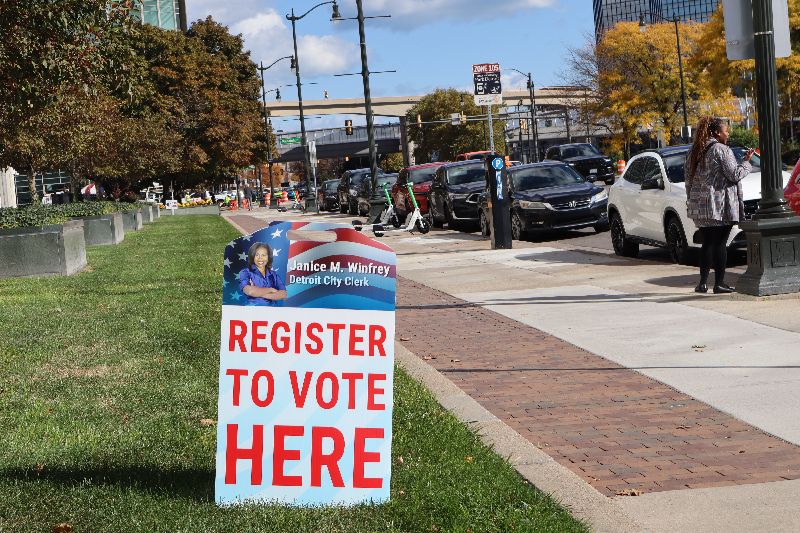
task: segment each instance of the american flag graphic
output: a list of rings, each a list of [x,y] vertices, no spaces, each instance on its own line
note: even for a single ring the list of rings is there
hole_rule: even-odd
[[[238,273],[247,267],[247,253],[252,244],[259,242],[269,245],[273,252],[273,270],[282,276],[287,288],[288,298],[280,303],[283,307],[295,307],[395,311],[396,257],[391,248],[345,225],[322,222],[273,222],[268,226],[249,235],[241,237],[228,244],[225,250],[223,281],[223,305],[247,305],[247,297],[239,290]],[[336,242],[319,242],[308,240],[289,241],[288,232],[301,231],[329,231],[336,235]],[[296,267],[298,263],[315,265],[314,271]],[[316,276],[328,283],[316,283]],[[312,282],[302,284],[299,280]]]

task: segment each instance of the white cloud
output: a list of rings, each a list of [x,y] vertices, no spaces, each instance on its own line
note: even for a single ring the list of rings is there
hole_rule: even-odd
[[[509,70],[504,70],[501,74],[501,84],[504,89],[523,89],[527,88],[527,77],[515,71]]]
[[[356,63],[356,59],[360,57],[360,53],[354,43],[347,42],[336,36],[329,35],[323,36],[308,35],[300,38],[298,45],[298,52],[301,59],[301,73],[318,74],[338,74],[345,73],[352,69]]]
[[[556,0],[495,0],[491,2],[484,0],[369,0],[365,7],[366,15],[381,15],[390,14],[392,18],[388,19],[376,19],[386,25],[405,28],[417,27],[447,19],[466,20],[472,20],[503,17],[527,9],[551,7],[556,4]],[[352,16],[344,13],[348,10],[343,9],[343,16]]]

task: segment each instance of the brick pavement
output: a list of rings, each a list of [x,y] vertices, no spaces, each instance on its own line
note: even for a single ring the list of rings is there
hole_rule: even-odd
[[[622,489],[638,489],[645,492],[758,483],[800,478],[800,449],[654,380],[602,358],[527,325],[404,278],[398,278],[397,335],[406,348],[428,362],[497,417],[604,494],[611,495]]]
[[[614,495],[618,490],[637,489],[647,492],[706,487],[715,487],[800,479],[800,449],[656,381],[519,322],[405,278],[398,277],[397,336],[404,346],[436,368],[493,414],[605,495]],[[249,233],[266,225],[264,221],[247,215],[229,217]]]

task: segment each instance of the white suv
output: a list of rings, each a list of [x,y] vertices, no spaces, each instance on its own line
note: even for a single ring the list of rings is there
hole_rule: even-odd
[[[684,164],[690,145],[685,145],[645,151],[631,158],[622,175],[609,190],[608,214],[613,247],[616,255],[637,257],[640,244],[668,248],[672,261],[680,263],[687,263],[690,248],[699,248],[700,242],[698,229],[687,214],[686,195],[684,180]],[[761,194],[760,159],[755,154],[750,161],[754,171],[741,181],[744,195],[745,215],[748,220],[757,209]],[[735,225],[729,237],[728,246],[742,247],[746,245],[745,235]],[[745,149],[733,147],[734,152],[740,161]],[[790,174],[783,172],[784,184],[788,181]]]

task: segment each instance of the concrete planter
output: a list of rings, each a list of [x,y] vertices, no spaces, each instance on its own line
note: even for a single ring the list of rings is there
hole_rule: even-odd
[[[175,210],[175,215],[219,215],[220,213],[219,207],[216,205],[209,205],[205,206],[196,207],[188,208],[180,208]],[[168,209],[164,209],[164,215],[171,215],[172,211]]]
[[[51,225],[39,227],[0,229],[0,278],[57,275],[70,275],[80,271],[87,266],[83,220],[73,220],[61,225]]]
[[[122,213],[117,212],[112,214],[90,217],[81,218],[84,224],[84,230],[85,242],[87,246],[98,245],[112,245],[120,243],[124,240],[124,225]]]
[[[125,231],[140,231],[143,227],[143,223],[141,210],[134,210],[130,211],[122,212],[123,222]]]
[[[154,221],[151,209],[149,205],[142,205],[141,209],[142,217],[142,224],[149,224]]]

